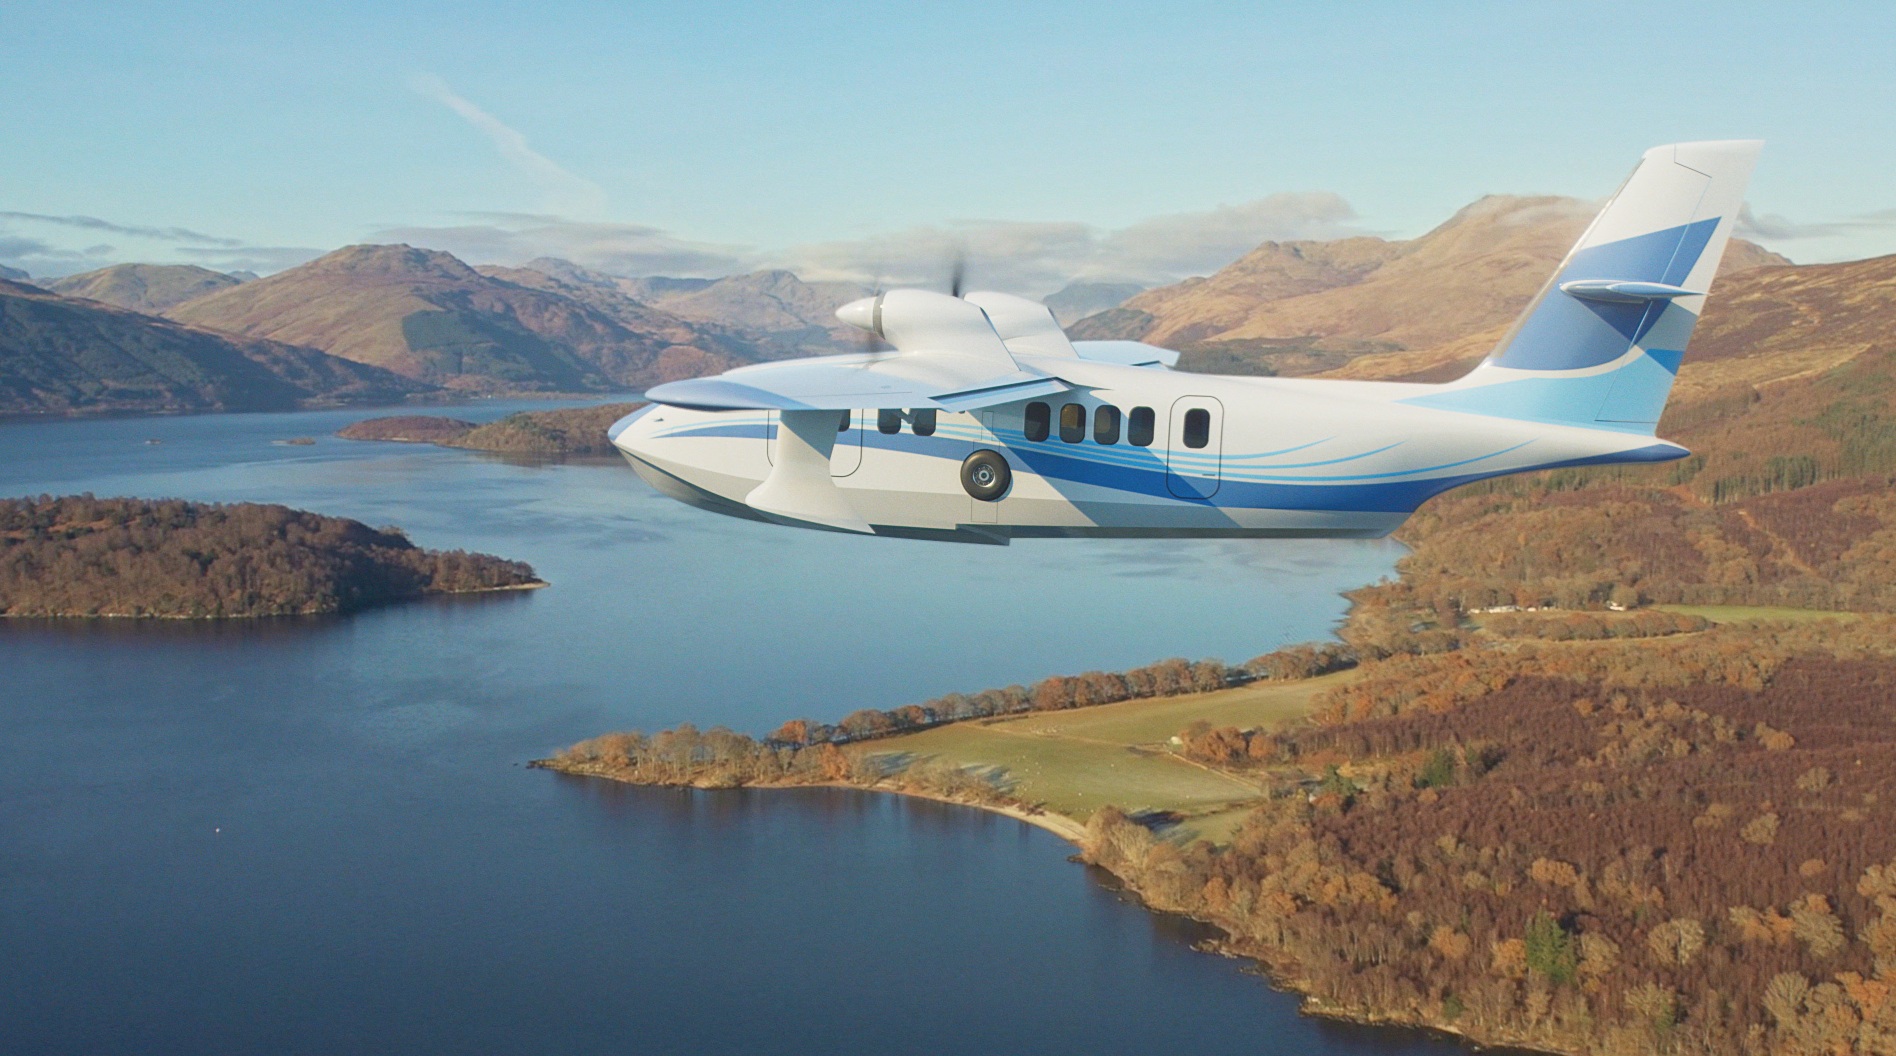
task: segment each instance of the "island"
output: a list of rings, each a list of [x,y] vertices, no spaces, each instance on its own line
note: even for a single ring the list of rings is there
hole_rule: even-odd
[[[395,528],[372,528],[357,521],[264,504],[227,504],[83,496],[0,499],[0,617],[124,617],[190,619],[337,614],[428,595],[528,589],[545,585],[529,565],[484,554],[419,548]]]
[[[507,454],[542,456],[608,455],[614,452],[605,431],[614,422],[644,405],[640,403],[612,403],[592,406],[516,413],[491,423],[479,424],[445,416],[405,415],[369,419],[347,426],[336,434],[344,439],[424,443]]]

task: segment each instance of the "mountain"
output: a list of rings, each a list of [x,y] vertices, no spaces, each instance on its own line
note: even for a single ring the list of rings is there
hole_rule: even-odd
[[[637,278],[620,278],[616,280],[621,290],[640,302],[655,303],[669,297],[696,292],[707,287],[717,280],[706,278],[688,278],[652,276]],[[530,262],[527,267],[535,266]]]
[[[401,245],[358,245],[338,250],[307,264],[179,305],[166,314],[178,321],[315,347],[349,360],[379,366],[414,379],[465,391],[577,391],[637,387],[721,370],[746,357],[746,350],[661,312],[638,324],[591,305],[562,289],[538,288],[479,272],[449,254]]]
[[[1188,367],[1304,374],[1337,369],[1366,354],[1446,349],[1436,360],[1459,360],[1474,346],[1484,353],[1546,280],[1596,211],[1592,204],[1568,198],[1488,196],[1462,209],[1445,223],[1414,240],[1398,241],[1361,237],[1332,241],[1268,242],[1212,276],[1146,291],[1115,309],[1072,326],[1075,337],[1131,337],[1185,350]],[[1727,253],[1727,275],[1764,264],[1789,262],[1752,244],[1734,239]]]
[[[651,310],[659,310],[700,327],[712,327],[724,338],[746,344],[758,359],[857,351],[862,346],[859,332],[834,318],[835,308],[870,291],[851,283],[804,281],[788,270],[774,269],[716,279],[653,277],[631,279],[605,275],[556,258],[539,258],[516,269],[483,268],[483,272],[530,284],[520,272],[538,272],[562,285],[558,288],[572,296],[581,290],[605,311],[614,294]]]
[[[28,283],[32,281],[29,273],[25,271],[0,264],[0,278],[11,282]]]
[[[0,414],[23,414],[104,411],[164,412],[287,409],[310,403],[390,402],[427,387],[382,370],[338,359],[309,348],[219,333],[81,299],[65,297],[33,286],[0,280]]]
[[[49,281],[41,285],[63,295],[85,298],[148,314],[158,314],[183,302],[241,284],[242,279],[193,265],[160,265],[131,263],[118,265]]]
[[[518,268],[483,266],[476,269],[480,274],[531,289],[567,298],[601,313],[628,330],[671,345],[708,344],[738,358],[753,358],[756,354],[752,337],[713,323],[689,321],[628,294],[624,287],[635,282],[595,272],[555,258],[540,258]]]
[[[837,320],[834,314],[837,308],[870,292],[866,287],[840,282],[805,282],[787,270],[773,269],[721,278],[697,289],[657,295],[654,304],[687,319],[733,327],[754,337],[775,355],[809,355],[861,350],[861,331]]]
[[[1075,282],[1046,297],[1044,302],[1062,326],[1067,326],[1087,317],[1116,308],[1128,299],[1144,291],[1147,287],[1136,283]]]

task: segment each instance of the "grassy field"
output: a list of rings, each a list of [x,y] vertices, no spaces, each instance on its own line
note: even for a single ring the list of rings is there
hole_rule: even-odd
[[[1189,763],[1168,751],[1168,739],[1196,720],[1241,727],[1274,726],[1306,714],[1315,695],[1355,675],[1344,673],[1288,683],[1263,683],[1212,693],[1134,701],[1069,711],[1031,714],[1004,720],[959,723],[876,742],[876,754],[902,754],[999,772],[1016,797],[1081,822],[1107,803],[1129,811],[1165,811],[1180,815],[1185,833],[1216,840],[1227,837],[1259,792],[1252,783]]]
[[[1713,622],[1723,624],[1781,622],[1801,622],[1823,619],[1857,619],[1856,613],[1825,610],[1762,606],[1656,605],[1662,610],[1700,616]]]

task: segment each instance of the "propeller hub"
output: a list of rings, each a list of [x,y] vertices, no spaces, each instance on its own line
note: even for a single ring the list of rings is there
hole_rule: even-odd
[[[835,315],[841,321],[882,337],[882,310],[883,294],[878,294],[871,297],[865,297],[846,303],[836,310]]]

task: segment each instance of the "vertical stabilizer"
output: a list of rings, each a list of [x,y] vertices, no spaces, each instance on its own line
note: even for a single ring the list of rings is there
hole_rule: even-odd
[[[1412,403],[1500,416],[1653,433],[1737,217],[1761,141],[1717,141],[1670,145],[1649,150],[1491,355],[1468,376]]]

